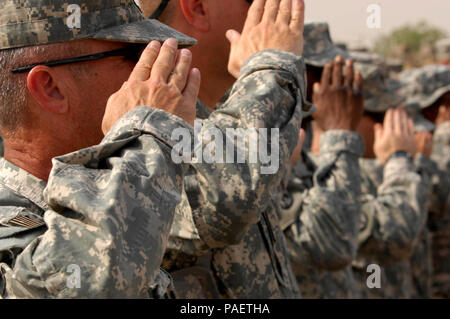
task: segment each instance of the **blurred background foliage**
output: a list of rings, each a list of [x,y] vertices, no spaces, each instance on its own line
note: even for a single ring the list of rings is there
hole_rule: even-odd
[[[417,67],[427,64],[436,62],[436,44],[440,39],[445,39],[448,35],[445,31],[431,25],[424,21],[422,21],[415,24],[410,24],[394,29],[391,33],[379,37],[374,44],[372,51],[387,58],[401,59],[404,63],[404,68]]]

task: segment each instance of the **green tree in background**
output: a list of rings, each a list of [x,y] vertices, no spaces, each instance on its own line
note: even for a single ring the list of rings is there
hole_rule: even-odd
[[[401,59],[411,66],[418,66],[418,64],[433,60],[434,47],[437,41],[448,36],[446,32],[440,29],[430,25],[426,21],[422,21],[413,25],[406,25],[396,29],[390,34],[379,37],[376,41],[374,47],[374,51],[379,54],[386,57],[399,58]]]

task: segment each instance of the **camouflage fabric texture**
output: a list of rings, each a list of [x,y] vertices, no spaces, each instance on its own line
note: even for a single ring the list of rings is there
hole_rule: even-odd
[[[432,234],[430,230],[430,219],[431,211],[430,209],[433,205],[432,201],[434,197],[432,188],[430,193],[428,193],[426,210],[427,208],[427,223],[420,235],[410,260],[410,267],[412,275],[412,287],[411,298],[419,299],[432,298],[433,274],[433,241]],[[415,165],[418,171],[426,170],[431,179],[430,180],[431,187],[434,187],[433,181],[438,173],[438,168],[435,162],[431,159],[422,155],[417,155],[415,159]]]
[[[362,296],[366,298],[409,298],[414,288],[410,259],[424,229],[427,215],[427,199],[429,195],[431,184],[431,178],[434,168],[431,160],[419,155],[416,164],[408,157],[391,158],[383,167],[378,160],[361,159],[362,188],[362,199],[358,255],[354,263],[354,272],[359,284]],[[376,264],[382,267],[381,282],[381,288],[368,288],[366,284],[367,276],[366,269],[369,264]]]
[[[275,193],[285,175],[283,168],[288,166],[292,152],[297,143],[303,113],[309,111],[309,106],[306,102],[305,67],[302,57],[280,51],[268,50],[253,55],[243,66],[239,79],[232,88],[226,101],[213,111],[208,111],[202,102],[196,107],[207,117],[202,120],[203,126],[199,134],[203,137],[201,147],[206,147],[211,142],[210,131],[217,128],[225,134],[227,128],[257,129],[262,128],[280,128],[279,171],[274,174],[261,174],[262,161],[251,163],[248,158],[248,144],[244,149],[246,156],[245,163],[221,164],[192,163],[185,178],[182,200],[177,209],[169,243],[162,267],[175,274],[181,271],[198,273],[198,266],[211,273],[216,280],[216,287],[204,287],[205,290],[217,290],[222,297],[255,298],[291,298],[299,296],[298,289],[287,261],[282,237],[278,227],[274,198],[266,195]],[[209,291],[199,293],[198,285],[185,288],[181,296],[199,297],[211,295]],[[235,152],[241,147],[235,143]],[[208,255],[206,262],[199,262]],[[210,282],[199,278],[198,282]]]
[[[411,294],[411,298],[420,299],[428,299],[432,297],[433,275],[432,243],[432,236],[427,226],[422,233],[411,257],[410,261],[412,276],[413,289]]]
[[[368,64],[374,65],[382,70],[384,76],[388,77],[392,77],[396,78],[396,77],[403,69],[403,61],[399,59],[386,58],[377,54],[364,51],[349,51],[350,54],[353,60],[359,63]]]
[[[148,290],[153,286],[163,290],[168,281],[159,270],[170,231],[177,203],[181,200],[183,177],[188,166],[172,164],[171,157],[172,142],[170,138],[172,131],[177,128],[189,130],[193,135],[192,128],[179,118],[163,111],[140,106],[123,116],[99,145],[53,159],[53,167],[47,184],[5,160],[0,163],[0,207],[1,213],[0,244],[2,296],[12,298],[145,298],[153,296]],[[68,268],[71,264],[80,268],[80,289],[68,288]]]
[[[407,99],[404,104],[407,109],[418,110],[426,108],[430,106],[434,103],[444,94],[450,90],[450,68],[443,65],[430,65],[418,69],[414,69],[405,71],[400,74],[399,79],[402,83],[402,88],[399,93]]]
[[[425,118],[420,111],[410,110],[408,112],[414,123],[414,131],[418,133],[419,132],[433,132],[436,128],[434,124]]]
[[[304,298],[355,298],[359,296],[358,289],[351,268],[352,261],[356,256],[359,219],[360,173],[358,158],[364,153],[364,146],[361,136],[354,132],[337,130],[326,132],[321,136],[320,155],[314,157],[304,153],[303,159],[294,166],[281,213],[281,226],[286,237],[294,273]]]
[[[239,243],[226,247],[213,249],[211,259],[212,268],[216,277],[221,298],[279,298],[300,299],[301,295],[292,269],[285,237],[280,226],[280,205],[285,186],[290,175],[289,165],[284,165],[279,174],[284,177],[276,189],[270,193],[270,205],[262,211],[260,220],[256,225],[252,225]]]
[[[152,40],[164,41],[169,38],[177,39],[181,47],[194,45],[196,41],[163,24],[156,20],[148,20],[144,18],[139,9],[133,0],[27,0],[3,0],[0,18],[0,50],[75,40],[88,39],[109,40],[107,41],[138,43],[148,43]]]
[[[328,62],[334,60],[335,56],[342,55],[345,59],[350,58],[349,53],[334,44],[331,38],[328,24],[324,22],[314,22],[312,23],[306,23],[304,27],[304,48],[303,55],[306,64],[318,67],[324,67]]]
[[[433,271],[433,285],[432,296],[442,298],[450,298],[450,249],[449,245],[450,241],[450,198],[449,194],[450,186],[450,122],[447,121],[436,127],[433,138],[433,149],[432,158],[437,166],[438,172],[433,176],[432,185],[433,189],[431,199],[428,227],[431,233],[432,239]]]
[[[380,56],[373,54],[357,52],[349,52],[340,48],[334,44],[331,38],[328,24],[322,22],[306,23],[304,32],[305,42],[304,51],[303,55],[307,64],[318,67],[324,67],[328,62],[333,61],[336,56],[341,55],[346,59],[353,59],[355,62],[355,68],[360,71],[364,79],[364,109],[370,112],[385,112],[387,109],[398,106],[406,99],[398,93],[401,87],[401,82],[389,77],[387,67],[387,61]]]
[[[257,225],[252,225],[241,242],[235,245],[214,249],[212,255],[212,263],[215,275],[218,279],[218,284],[222,298],[288,298],[292,299],[302,297],[292,269],[285,237],[280,227],[280,206],[282,191],[282,183],[279,188],[272,196],[271,204],[266,210],[261,212],[262,217]]]
[[[404,102],[405,98],[398,93],[401,88],[401,82],[387,76],[381,67],[375,65],[375,63],[367,63],[355,61],[355,69],[360,71],[364,81],[364,109],[367,111],[377,113],[385,113],[389,108],[394,108]]]
[[[279,225],[278,203],[282,200],[274,196],[268,208],[261,213],[261,220],[256,225],[252,225],[243,238],[239,243],[221,248],[212,249],[207,253],[196,259],[194,266],[180,269],[171,273],[176,284],[178,295],[186,299],[197,298],[296,298],[301,296],[292,271],[284,237]],[[195,172],[191,173],[185,179],[186,190],[195,190],[189,191],[190,201],[198,195],[196,188]],[[207,119],[213,111],[205,104],[200,99],[197,103],[197,118]],[[221,101],[217,108],[221,107],[229,98],[229,92]],[[282,182],[276,194],[281,197]],[[190,210],[190,206],[184,209]],[[284,175],[288,177],[287,171]]]
[[[360,63],[364,65],[370,65],[375,67],[376,68],[381,70],[384,76],[388,76],[387,63],[387,59],[377,54],[367,52],[353,51],[349,51],[351,57],[355,62]]]

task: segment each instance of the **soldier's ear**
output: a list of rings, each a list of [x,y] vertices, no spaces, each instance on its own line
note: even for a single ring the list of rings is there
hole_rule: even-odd
[[[68,100],[65,94],[65,83],[58,78],[54,70],[46,66],[37,66],[30,71],[27,77],[27,87],[30,94],[39,105],[46,110],[58,114],[63,114],[68,112],[69,108]]]
[[[202,0],[179,0],[181,10],[185,18],[185,20],[197,30],[201,32],[208,32],[211,28],[209,8],[208,5],[208,1]]]

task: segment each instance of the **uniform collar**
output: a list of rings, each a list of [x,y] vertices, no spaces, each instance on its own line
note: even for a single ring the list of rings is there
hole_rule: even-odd
[[[44,198],[43,194],[46,187],[46,183],[40,179],[32,175],[26,171],[2,158],[0,161],[0,182],[2,184],[16,193],[26,198],[45,211],[49,209],[49,207]]]

